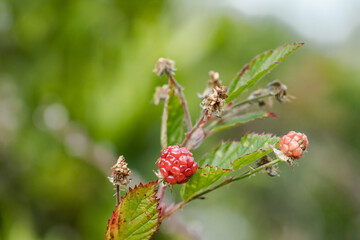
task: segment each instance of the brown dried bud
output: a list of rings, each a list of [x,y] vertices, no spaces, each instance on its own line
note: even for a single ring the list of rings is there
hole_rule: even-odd
[[[225,99],[228,97],[226,93],[227,89],[227,87],[223,86],[214,86],[212,90],[203,100],[201,104],[201,107],[205,110],[207,110],[208,116],[209,117],[213,112],[216,116],[220,117],[221,114],[223,110],[225,103]]]
[[[153,99],[154,104],[157,105],[161,102],[159,101],[166,99],[167,95],[168,97],[169,91],[170,90],[168,85],[166,84],[160,87],[156,87],[156,89]]]
[[[219,73],[217,72],[211,71],[210,70],[209,75],[211,79],[208,81],[209,85],[213,86],[214,87],[218,86],[219,88],[221,83],[221,82],[219,78]]]
[[[276,80],[267,85],[267,86],[269,90],[275,97],[278,101],[282,103],[285,102],[289,101],[288,97],[287,96],[287,86],[281,83],[280,81]]]
[[[195,130],[188,141],[185,146],[187,148],[185,149],[193,150],[199,147],[203,141],[206,135],[206,134],[203,128],[201,127],[199,127],[199,128]]]
[[[172,60],[163,58],[159,58],[159,59],[157,62],[153,71],[155,73],[160,77],[165,73],[166,75],[171,76],[169,75],[174,75],[174,73],[176,70],[175,66],[175,62]]]
[[[251,100],[265,95],[269,94],[269,90],[265,89],[259,89],[255,91],[251,93],[251,94],[248,98],[248,100]],[[266,107],[264,106],[272,107],[273,102],[271,97],[269,96],[270,97],[263,98],[256,101],[260,107]]]
[[[274,177],[274,176],[278,176],[280,175],[277,168],[275,167],[277,166],[268,166],[270,167],[266,167],[265,170],[269,176]],[[272,161],[272,159],[267,155],[266,155],[261,158],[261,159],[257,161],[257,165],[258,167],[266,164]]]
[[[128,185],[131,179],[129,177],[131,173],[131,170],[127,167],[127,163],[125,162],[125,158],[122,156],[120,156],[117,161],[117,162],[111,169],[113,170],[111,176],[109,179],[113,184],[114,185],[119,185],[124,186]]]

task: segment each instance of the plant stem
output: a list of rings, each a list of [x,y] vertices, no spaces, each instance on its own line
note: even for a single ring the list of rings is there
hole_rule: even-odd
[[[161,129],[161,136],[160,134],[161,140],[161,144],[162,148],[166,148],[167,146],[167,129],[168,111],[168,107],[170,96],[170,89],[168,93],[168,94],[165,99],[164,104],[163,112],[162,116]],[[169,81],[168,86],[170,87],[171,82],[170,78]]]
[[[217,185],[199,193],[194,195],[190,198],[179,203],[172,208],[167,211],[161,218],[161,220],[162,220],[167,217],[168,217],[178,210],[180,209],[186,204],[194,200],[199,198],[204,195],[221,187],[231,183],[232,182],[240,180],[250,176],[268,167],[276,164],[282,161],[283,160],[277,159],[275,160],[270,162],[266,164],[260,166],[254,169],[252,169],[241,175],[237,177],[231,177],[226,179]]]
[[[182,147],[186,146],[187,142],[188,142],[192,135],[199,127],[200,126],[204,119],[207,114],[207,110],[204,110],[202,113],[202,114],[200,118],[195,125],[191,130],[189,133],[187,133],[183,142],[181,145],[181,147]],[[190,150],[189,148],[188,150]]]
[[[180,100],[183,107],[186,119],[187,130],[190,131],[191,128],[192,130],[192,126],[191,117],[188,108],[184,93],[183,94],[183,89],[182,87],[175,79],[172,75],[169,75],[169,79],[174,86],[178,89],[180,96]],[[169,85],[170,87],[170,84]]]
[[[272,93],[268,93],[268,94],[263,95],[250,99],[248,99],[238,103],[231,107],[231,108],[235,108],[246,104],[255,102],[264,98],[270,97],[274,95]]]
[[[158,197],[160,202],[162,202],[163,201],[164,193],[165,195],[166,185],[161,185],[159,188],[158,193]]]
[[[116,205],[119,205],[120,201],[120,186],[118,185],[116,185]]]

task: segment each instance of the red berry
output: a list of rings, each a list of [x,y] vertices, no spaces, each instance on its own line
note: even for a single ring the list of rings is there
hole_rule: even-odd
[[[293,132],[295,131],[290,131],[287,135],[283,136],[280,143],[280,148],[284,154],[288,156],[289,157],[296,159],[300,159],[303,155],[308,145],[308,141],[306,135],[301,133]]]
[[[174,146],[170,146],[163,150],[161,156],[158,160],[157,165],[160,169],[160,173],[165,177],[166,181],[172,184],[181,184],[187,182],[191,176],[194,174],[198,167],[196,162],[194,161],[192,153],[185,148],[176,145]]]

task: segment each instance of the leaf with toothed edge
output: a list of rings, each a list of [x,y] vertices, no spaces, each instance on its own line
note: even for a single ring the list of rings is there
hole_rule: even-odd
[[[281,46],[273,50],[266,51],[252,59],[250,63],[246,64],[243,68],[232,81],[229,87],[228,92],[228,98],[226,99],[226,103],[230,102],[235,98],[240,95],[243,91],[252,86],[259,80],[268,73],[288,56],[293,52],[305,43],[293,43]]]
[[[181,195],[184,200],[187,200],[196,194],[205,190],[220,179],[238,169],[257,160],[273,151],[270,145],[277,145],[280,140],[280,138],[267,134],[256,134],[253,133],[245,135],[239,142],[232,141],[223,143],[209,153],[202,159],[198,163],[200,168],[196,171],[187,183],[181,188]]]
[[[197,170],[191,177],[189,181],[185,184],[183,186],[180,193],[183,199],[186,200],[188,199],[200,191],[207,188],[214,183],[224,176],[232,172],[231,170],[227,169],[223,169],[215,167],[205,166],[207,167],[197,169]]]
[[[252,121],[261,119],[269,117],[277,117],[277,115],[273,113],[269,112],[266,112],[261,111],[257,112],[252,112],[244,114],[240,116],[231,117],[227,119],[222,118],[216,121],[214,125],[211,125],[207,127],[205,125],[205,131],[210,132],[216,132],[230,128],[239,125],[245,124]]]
[[[269,145],[276,145],[280,140],[280,138],[269,134],[259,134],[251,133],[242,137],[240,141],[231,141],[225,142],[221,144],[216,148],[211,151],[206,155],[199,161],[199,167],[203,167],[207,165],[227,169],[231,168],[235,170],[260,158],[265,155],[266,155],[273,151]]]
[[[158,230],[160,223],[160,211],[158,205],[158,200],[156,197],[157,189],[156,191],[157,181],[144,185],[141,183],[133,189],[130,189],[126,196],[122,198],[120,203],[116,208],[111,218],[108,222],[108,225],[105,237],[106,240],[120,240],[124,239],[131,240],[137,240],[150,239],[153,234]]]

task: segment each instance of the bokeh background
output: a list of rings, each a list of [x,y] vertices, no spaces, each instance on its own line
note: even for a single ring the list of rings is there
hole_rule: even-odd
[[[224,83],[228,84],[237,71],[254,56],[263,51],[291,42],[306,42],[305,46],[292,55],[254,88],[265,86],[267,82],[278,79],[287,84],[290,94],[297,97],[289,104],[274,104],[272,111],[278,114],[278,118],[262,120],[210,137],[194,155],[199,156],[222,139],[239,139],[247,131],[270,132],[281,136],[291,130],[306,132],[310,142],[309,151],[293,170],[284,164],[280,167],[281,177],[273,178],[260,174],[210,194],[206,200],[194,202],[163,224],[153,239],[360,239],[360,96],[360,35],[359,2],[350,0],[310,1],[261,0],[245,1],[181,1],[51,0],[12,1],[2,0],[0,4],[0,239],[9,240],[91,240],[103,239],[108,219],[114,208],[114,191],[106,176],[110,174],[110,167],[120,154],[124,154],[134,174],[132,184],[156,179],[152,171],[160,151],[159,134],[162,107],[151,104],[155,87],[166,83],[165,78],[158,79],[151,71],[158,57],[168,57],[175,60],[178,71],[175,78],[184,86],[193,120],[200,115],[198,92],[202,92],[206,85],[209,70],[218,71]],[[167,198],[179,199],[176,189]]]

